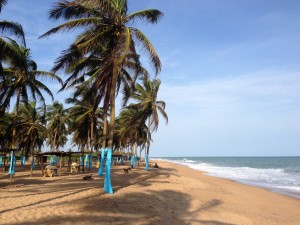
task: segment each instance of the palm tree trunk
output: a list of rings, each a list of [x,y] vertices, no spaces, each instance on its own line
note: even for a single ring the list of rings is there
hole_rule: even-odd
[[[91,163],[92,159],[92,155],[93,151],[92,152],[93,148],[93,135],[94,131],[93,130],[94,126],[93,117],[92,120],[91,125],[90,140],[90,146],[91,150],[89,160],[89,170],[90,170],[92,166],[92,161]]]
[[[115,95],[117,79],[118,72],[116,66],[118,65],[114,65],[112,76],[112,83],[110,95],[111,106],[110,115],[110,119],[108,147],[107,153],[106,168],[104,183],[104,191],[107,193],[113,194],[113,191],[111,183],[110,174],[111,162],[112,158],[113,138],[114,134],[115,116]]]
[[[34,143],[33,141],[31,148],[31,157],[32,155],[31,164],[30,177],[32,177],[33,171],[34,156]]]
[[[90,129],[88,129],[87,141],[86,145],[87,149],[88,152],[90,147],[89,145],[90,141],[90,139],[89,141],[90,137]],[[88,165],[88,171],[90,171],[90,157],[87,158],[88,162],[86,165]]]
[[[56,131],[54,135],[53,146],[52,151],[55,151],[56,153],[56,146],[55,148],[56,144],[56,139],[57,133]]]
[[[150,115],[148,118],[148,127],[147,142],[147,148],[145,158],[145,162],[146,166],[145,167],[147,168],[145,168],[148,172],[149,168],[149,157],[150,141],[150,124],[151,126],[150,121]]]
[[[103,176],[104,159],[105,155],[106,142],[108,130],[107,115],[109,101],[108,100],[109,96],[108,93],[105,97],[103,109],[103,138],[101,152],[101,160],[98,173],[99,176]]]
[[[146,154],[149,154],[150,144],[150,125],[151,127],[150,120],[150,115],[148,118],[148,127],[147,142],[147,150]]]

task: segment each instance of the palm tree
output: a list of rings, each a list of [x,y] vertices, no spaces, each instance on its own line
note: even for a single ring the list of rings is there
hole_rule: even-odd
[[[12,126],[14,118],[12,113],[6,113],[0,117],[0,148],[3,149],[5,148],[8,149],[10,148],[12,141],[12,135],[11,137],[12,132],[11,132],[13,128]]]
[[[131,147],[132,152],[131,155],[133,156],[137,156],[137,146],[142,145],[143,141],[147,136],[147,127],[142,119],[138,110],[138,108],[134,107],[127,107],[129,108],[124,108],[121,112],[119,117],[117,118],[116,129],[116,135],[115,135],[119,140],[120,145],[124,146],[129,144]]]
[[[0,13],[3,7],[7,2],[7,0],[0,0]]]
[[[156,23],[162,17],[162,13],[156,9],[143,10],[128,14],[127,0],[84,0],[64,1],[62,0],[57,2],[55,8],[49,13],[51,18],[56,20],[62,18],[68,21],[52,29],[43,35],[43,37],[62,31],[67,31],[75,28],[82,27],[86,28],[82,34],[78,36],[74,44],[81,55],[92,53],[96,51],[100,53],[103,60],[100,70],[95,75],[97,79],[96,85],[106,87],[108,97],[107,98],[110,105],[110,122],[108,140],[109,155],[111,155],[113,144],[113,140],[115,121],[115,99],[117,88],[118,77],[128,60],[128,56],[134,59],[135,63],[139,62],[138,55],[136,49],[136,44],[140,44],[145,51],[149,55],[150,61],[157,74],[161,68],[161,64],[158,56],[152,45],[145,35],[138,29],[132,26],[135,19],[140,19],[150,23]],[[112,192],[112,188],[107,192]]]
[[[67,110],[63,108],[63,104],[60,103],[56,101],[51,105],[47,106],[47,110],[46,117],[48,124],[47,123],[47,128],[49,132],[49,143],[51,147],[52,151],[56,151],[60,146],[62,147],[67,143],[68,128],[70,124],[70,119],[67,113]]]
[[[164,101],[157,100],[157,96],[158,92],[161,82],[159,79],[155,79],[152,81],[146,78],[142,78],[142,84],[137,84],[133,93],[130,98],[138,102],[132,104],[128,107],[137,108],[141,117],[143,117],[144,121],[148,120],[148,128],[146,157],[148,158],[150,146],[151,136],[151,131],[156,131],[158,127],[159,123],[159,117],[158,113],[160,113],[164,119],[168,122],[168,117],[165,111],[165,105],[166,105]]]
[[[38,101],[42,103],[42,104],[45,109],[45,100],[41,91],[45,92],[53,98],[52,94],[45,84],[38,80],[38,78],[48,78],[59,81],[61,83],[62,83],[61,79],[56,75],[52,73],[44,71],[37,70],[37,65],[31,58],[30,53],[30,49],[25,48],[19,45],[15,41],[11,40],[11,45],[16,53],[17,53],[18,57],[8,58],[6,62],[7,67],[3,69],[3,74],[0,78],[0,100],[1,108],[0,110],[2,113],[9,109],[12,100],[16,100],[15,107],[14,111],[17,118],[20,101],[23,101],[26,105],[29,100],[29,95],[34,102]],[[12,148],[15,148],[16,140],[16,129],[14,129],[12,135],[13,139],[12,144]]]
[[[0,75],[2,74],[3,70],[2,61],[10,57],[10,58],[14,57],[18,57],[18,56],[11,45],[9,36],[2,36],[5,35],[13,35],[13,37],[17,37],[16,38],[21,40],[21,44],[24,46],[26,45],[25,40],[25,35],[22,27],[19,23],[3,20],[5,21],[0,21]],[[0,13],[3,7],[7,2],[6,0],[0,0]]]
[[[45,109],[44,107],[36,107],[36,102],[31,102],[29,103],[24,103],[20,104],[20,106],[18,120],[19,121],[17,125],[18,129],[18,132],[21,133],[22,139],[18,142],[20,142],[20,146],[26,146],[30,148],[30,152],[32,157],[31,169],[31,173],[30,176],[32,176],[34,152],[35,147],[37,147],[41,145],[41,141],[43,142],[48,134],[48,132],[46,128]]]
[[[99,119],[101,116],[101,110],[95,107],[96,106],[95,101],[97,101],[97,97],[90,96],[89,100],[85,99],[69,98],[65,102],[69,104],[75,104],[69,108],[68,113],[69,111],[69,116],[72,120],[72,124],[71,129],[74,133],[73,141],[77,141],[77,142],[82,148],[86,145],[86,149],[92,152],[94,144],[94,138],[97,132],[97,127]],[[85,92],[83,92],[83,95],[86,96]],[[86,89],[87,92],[90,89]]]

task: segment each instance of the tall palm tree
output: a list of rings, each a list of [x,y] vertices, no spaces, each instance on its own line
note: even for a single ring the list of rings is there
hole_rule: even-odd
[[[157,96],[158,92],[161,82],[159,79],[153,79],[153,81],[146,78],[142,78],[142,84],[137,84],[133,93],[130,98],[138,102],[132,104],[128,107],[137,108],[139,111],[139,115],[144,118],[145,122],[147,119],[148,125],[147,146],[146,155],[148,158],[149,153],[151,137],[151,131],[156,131],[158,127],[159,123],[159,112],[167,123],[168,119],[167,113],[165,111],[165,105],[166,107],[165,101],[157,100]]]
[[[47,110],[46,117],[48,124],[47,123],[47,128],[49,132],[49,143],[51,147],[52,151],[56,151],[60,146],[62,147],[67,143],[68,128],[70,124],[70,119],[67,113],[67,109],[64,109],[63,104],[62,104],[57,101],[56,101],[51,105],[47,106]]]
[[[74,44],[79,52],[83,55],[97,51],[101,53],[103,60],[100,70],[95,75],[97,79],[96,83],[98,87],[105,86],[108,93],[107,99],[110,104],[110,122],[108,140],[109,155],[111,155],[113,144],[113,138],[115,122],[115,99],[117,88],[117,83],[118,77],[128,59],[129,54],[137,64],[139,60],[136,48],[136,44],[140,44],[145,51],[149,55],[150,61],[157,73],[161,70],[161,64],[159,58],[154,48],[146,36],[138,29],[131,26],[136,19],[140,19],[150,23],[156,23],[162,17],[162,13],[156,9],[143,10],[128,14],[127,0],[80,0],[68,1],[62,0],[57,2],[55,7],[50,13],[50,18],[56,20],[62,18],[68,21],[52,29],[43,35],[43,37],[62,31],[66,31],[83,26],[86,30],[76,38]],[[110,85],[103,85],[104,82]],[[112,188],[107,192],[112,192]],[[109,175],[109,171],[106,173]]]
[[[80,99],[74,98],[76,97],[66,99],[66,103],[74,105],[68,109],[69,116],[72,120],[72,123],[71,130],[76,133],[77,138],[81,137],[85,139],[84,145],[86,146],[87,150],[88,150],[94,146],[94,138],[96,134],[97,129],[98,121],[101,116],[101,110],[95,107],[95,98],[91,95],[89,101],[85,99]]]
[[[28,103],[24,103],[20,104],[20,108],[19,110],[20,112],[18,116],[18,121],[19,121],[17,125],[18,129],[18,132],[21,133],[22,139],[19,141],[21,146],[27,146],[30,148],[30,152],[32,157],[31,169],[31,173],[30,176],[32,176],[33,163],[33,159],[35,151],[34,152],[35,147],[39,146],[41,145],[41,141],[43,142],[48,134],[48,132],[46,128],[45,109],[44,107],[36,107],[36,102],[32,102]]]

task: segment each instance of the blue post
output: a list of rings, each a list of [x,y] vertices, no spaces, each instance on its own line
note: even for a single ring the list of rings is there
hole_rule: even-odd
[[[53,165],[54,163],[54,156],[52,154],[50,157],[50,165]]]
[[[14,166],[15,160],[14,152],[12,150],[11,152],[10,163],[10,167],[8,173],[8,175],[12,175],[15,174]]]
[[[134,156],[131,156],[131,165],[133,165],[134,161]]]
[[[90,160],[89,169],[93,168],[92,167],[93,159],[93,155],[91,153],[89,159]]]
[[[88,167],[89,160],[89,156],[90,155],[86,154],[84,162],[85,167]]]
[[[80,165],[83,165],[83,160],[84,156],[80,156]]]
[[[133,156],[133,167],[136,168],[136,163],[137,157],[135,156]]]
[[[24,154],[21,159],[21,165],[24,166],[26,162],[26,156]]]
[[[2,156],[0,156],[0,167],[2,167],[2,160],[3,160]]]
[[[145,157],[146,168],[145,168],[147,172],[149,169],[149,163],[148,165],[149,157],[147,153]]]
[[[110,147],[107,151],[106,168],[104,182],[104,192],[106,193],[113,194],[113,191],[111,183],[110,174],[111,165],[112,157],[112,150]]]
[[[32,158],[33,156],[32,163],[32,169],[35,169],[35,161],[33,155]],[[52,165],[52,164],[51,163],[51,165]]]
[[[103,168],[104,162],[105,150],[103,147],[101,150],[101,158],[98,174],[99,176],[103,176]]]

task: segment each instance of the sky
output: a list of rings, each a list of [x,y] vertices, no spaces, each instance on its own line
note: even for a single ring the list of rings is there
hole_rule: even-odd
[[[158,77],[162,82],[159,92],[158,99],[166,102],[166,109],[169,119],[168,125],[161,117],[158,131],[152,135],[153,140],[150,150],[150,156],[160,157],[167,156],[300,156],[300,0],[253,0],[249,1],[239,0],[128,0],[129,12],[152,8],[162,11],[164,16],[158,24],[151,25],[138,22],[134,25],[143,31],[153,44],[162,62],[162,70]],[[54,35],[48,38],[38,39],[45,32],[63,22],[48,20],[48,13],[56,0],[9,0],[0,15],[0,19],[18,22],[24,27],[28,46],[31,50],[33,59],[38,63],[39,69],[50,70],[55,60],[72,42],[78,33],[78,30]],[[70,95],[70,91],[56,94],[54,99],[62,102]],[[58,84],[46,83],[55,94],[59,88]],[[143,62],[147,65],[148,59],[143,57]],[[62,78],[66,79],[63,73],[59,72]],[[50,98],[47,104],[51,104]]]

